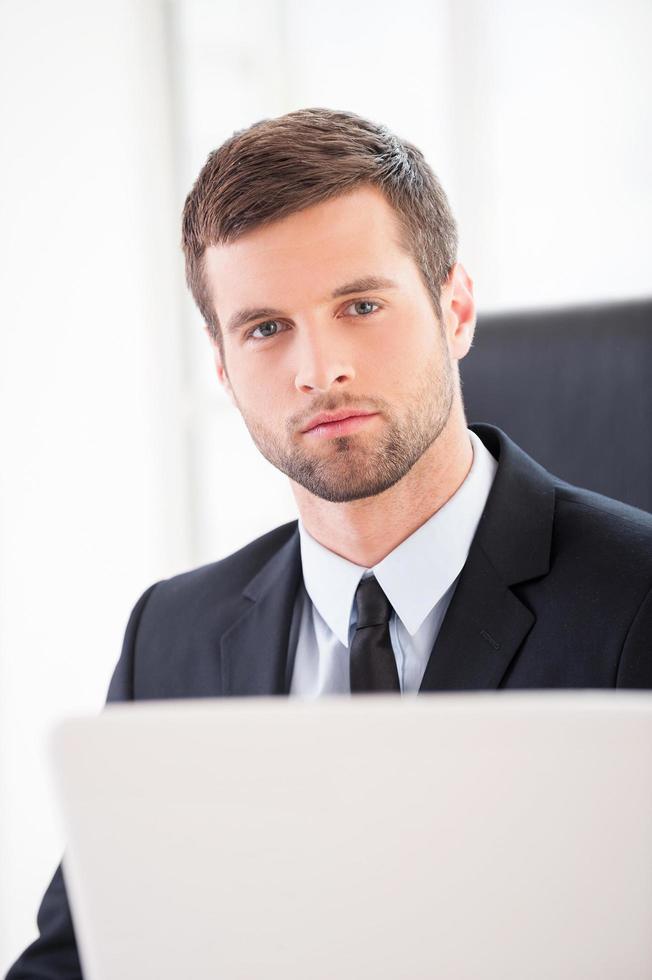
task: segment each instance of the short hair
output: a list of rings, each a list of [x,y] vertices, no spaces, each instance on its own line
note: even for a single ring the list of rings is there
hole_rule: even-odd
[[[186,199],[182,223],[182,245],[185,256],[187,283],[211,336],[223,352],[220,326],[205,279],[203,257],[208,246],[233,242],[246,232],[367,184],[381,190],[398,216],[403,248],[413,256],[432,299],[436,314],[441,317],[440,292],[457,258],[457,229],[446,195],[420,150],[383,126],[349,112],[320,108],[307,108],[262,121],[236,132],[209,156]]]

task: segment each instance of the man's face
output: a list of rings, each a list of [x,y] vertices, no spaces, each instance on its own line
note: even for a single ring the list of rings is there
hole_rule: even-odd
[[[448,421],[456,391],[449,337],[440,325],[414,259],[400,246],[397,215],[376,188],[363,187],[248,233],[234,243],[209,247],[205,257],[205,274],[223,333],[223,358],[215,347],[218,375],[240,411],[253,440],[267,460],[315,496],[337,503],[377,495],[399,482],[436,440]],[[316,414],[348,412],[368,414],[344,423],[314,426]],[[464,356],[455,349],[453,338],[452,357]]]

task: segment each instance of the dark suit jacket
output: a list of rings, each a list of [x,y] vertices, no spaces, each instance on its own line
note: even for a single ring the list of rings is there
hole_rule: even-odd
[[[652,688],[652,515],[557,480],[517,447],[500,429],[487,425],[473,425],[474,430],[499,462],[495,480],[466,562],[425,671],[421,691],[557,688]],[[298,527],[296,521],[269,532],[223,560],[154,585],[138,601],[128,623],[122,653],[111,682],[108,701],[287,694],[289,690],[288,640],[296,592],[302,585]],[[37,918],[41,935],[9,972],[8,980],[81,977],[62,876],[59,868],[46,894]]]

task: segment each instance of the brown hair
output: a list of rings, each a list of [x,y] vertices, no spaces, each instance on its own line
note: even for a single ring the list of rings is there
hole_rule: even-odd
[[[428,289],[437,315],[441,317],[440,290],[456,260],[457,242],[456,226],[444,191],[419,149],[394,135],[387,128],[352,113],[321,108],[308,108],[256,123],[230,137],[209,156],[185,202],[182,225],[182,244],[185,256],[187,282],[212,338],[222,348],[220,325],[203,275],[203,257],[207,246],[231,242],[252,229],[367,184],[379,188],[396,211],[403,234],[403,245],[416,261]]]

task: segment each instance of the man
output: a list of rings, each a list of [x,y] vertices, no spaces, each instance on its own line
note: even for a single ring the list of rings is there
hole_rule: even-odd
[[[456,229],[445,195],[420,152],[385,129],[351,114],[313,108],[264,122],[235,135],[210,156],[184,206],[183,237],[188,282],[208,328],[218,375],[262,454],[289,477],[301,519],[265,534],[225,560],[150,587],[131,615],[108,700],[244,695],[542,688],[652,688],[652,517],[554,478],[491,425],[466,426],[457,364],[471,346],[476,321],[472,281],[456,259]],[[15,965],[9,978],[73,978],[81,974],[60,870],[47,892],[39,914],[40,937]]]

